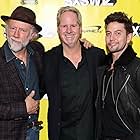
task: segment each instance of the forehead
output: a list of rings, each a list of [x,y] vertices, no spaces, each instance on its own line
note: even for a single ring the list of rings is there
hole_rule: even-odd
[[[112,22],[108,24],[106,28],[106,31],[118,31],[116,30],[124,31],[125,29],[124,23],[114,22]]]
[[[32,28],[32,25],[31,24],[20,21],[11,19],[9,19],[7,23],[9,25],[14,27],[25,28],[29,28],[27,29]]]
[[[67,11],[63,13],[62,13],[60,17],[60,22],[63,21],[67,21],[74,20],[72,21],[76,20],[77,22],[77,17],[76,13],[75,13],[71,11]]]

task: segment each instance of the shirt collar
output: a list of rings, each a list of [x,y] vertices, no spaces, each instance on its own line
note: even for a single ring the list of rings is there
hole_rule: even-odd
[[[7,63],[14,59],[16,57],[12,52],[9,47],[9,45],[7,41],[4,47],[4,54],[5,52],[6,61]]]

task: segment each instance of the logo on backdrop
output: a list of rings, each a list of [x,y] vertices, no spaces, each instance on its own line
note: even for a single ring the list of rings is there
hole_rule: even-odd
[[[64,4],[66,5],[73,6],[77,5],[81,6],[85,6],[89,5],[94,6],[114,6],[116,4],[117,0],[64,0]]]
[[[133,36],[140,37],[140,24],[138,23],[134,23],[132,27],[133,29]]]
[[[38,0],[21,0],[21,3],[22,5],[27,4],[38,4]]]
[[[90,32],[95,33],[101,33],[103,31],[100,25],[95,25],[97,26],[89,26],[83,27],[83,28],[82,32],[85,33],[92,33]]]

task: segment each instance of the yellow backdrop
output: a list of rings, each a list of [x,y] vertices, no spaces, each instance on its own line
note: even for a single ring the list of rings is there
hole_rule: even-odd
[[[140,0],[126,0],[128,1],[122,0],[56,0],[5,0],[1,1],[0,11],[0,15],[10,15],[11,13],[17,6],[22,5],[26,7],[31,8],[36,13],[37,17],[37,23],[43,27],[41,34],[44,36],[38,40],[45,46],[46,51],[51,48],[59,44],[59,40],[57,35],[56,22],[56,17],[57,11],[61,6],[68,5],[74,6],[78,8],[81,12],[83,19],[83,38],[85,38],[94,44],[94,45],[105,49],[104,36],[104,19],[106,16],[112,12],[117,11],[123,11],[127,13],[130,18],[131,16],[135,24],[133,27],[134,32],[133,43],[134,48],[138,55],[139,57],[140,55],[140,51],[139,47],[140,41],[140,16],[139,12]],[[44,125],[43,123],[44,128],[41,131],[40,136],[40,140],[46,140],[48,139],[47,134],[48,136],[47,129],[47,114],[48,102],[47,98],[43,98],[41,101],[41,106],[39,119],[44,121]],[[2,26],[0,26],[0,45],[1,47],[5,40],[5,38],[3,34],[3,30],[4,30]],[[0,24],[4,24],[1,19]]]

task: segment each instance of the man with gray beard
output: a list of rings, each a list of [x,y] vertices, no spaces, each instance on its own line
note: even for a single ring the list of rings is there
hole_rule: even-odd
[[[38,120],[37,122],[38,117],[39,101],[40,98],[39,93],[40,92],[39,87],[39,80],[41,76],[42,66],[41,54],[36,50],[32,46],[29,42],[34,39],[37,35],[42,29],[35,21],[36,17],[33,11],[25,7],[19,6],[13,12],[10,16],[1,16],[1,19],[6,23],[5,28],[5,34],[7,39],[4,44],[0,49],[0,113],[0,125],[1,123],[0,132],[0,140],[39,140],[39,132],[40,126]]]

